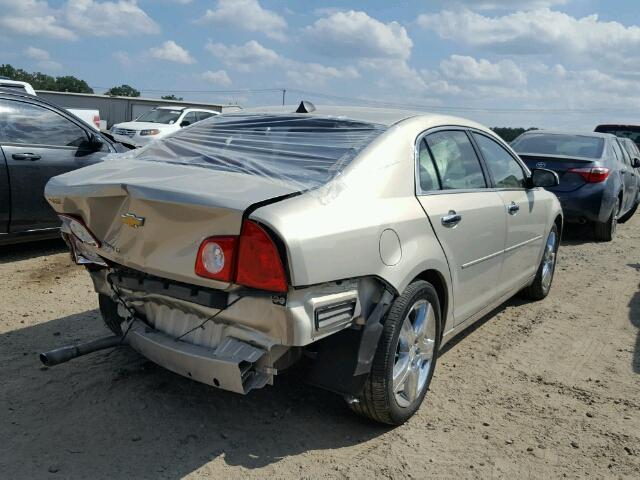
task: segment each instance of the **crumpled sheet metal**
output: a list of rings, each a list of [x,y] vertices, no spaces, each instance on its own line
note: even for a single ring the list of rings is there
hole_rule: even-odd
[[[321,187],[339,175],[355,156],[388,128],[383,125],[353,121],[345,118],[308,116],[297,114],[284,115],[262,114],[228,114],[211,118],[195,124],[167,137],[158,140],[139,150],[108,156],[107,160],[128,159],[184,164],[263,177],[303,191]]]

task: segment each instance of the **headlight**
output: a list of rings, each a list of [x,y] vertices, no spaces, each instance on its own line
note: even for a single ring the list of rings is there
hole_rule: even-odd
[[[160,133],[160,130],[156,129],[149,129],[147,130],[141,130],[140,133],[141,136],[145,136],[156,135]]]

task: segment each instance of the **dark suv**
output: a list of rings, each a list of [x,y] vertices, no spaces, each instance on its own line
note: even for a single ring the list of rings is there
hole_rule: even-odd
[[[603,125],[599,125],[595,128],[595,132],[604,133],[608,133],[624,138],[630,138],[640,148],[640,126],[636,125],[607,124],[601,124]]]
[[[44,186],[51,177],[98,162],[107,154],[126,151],[126,147],[114,142],[62,108],[29,94],[4,89],[0,89],[0,244],[15,243],[20,241],[57,236],[60,221],[44,198]]]

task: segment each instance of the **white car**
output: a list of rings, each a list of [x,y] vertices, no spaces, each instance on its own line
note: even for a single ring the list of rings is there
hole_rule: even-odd
[[[111,134],[117,141],[135,145],[137,147],[143,146],[156,139],[161,138],[184,127],[218,114],[219,112],[209,110],[193,108],[189,108],[181,106],[162,106],[150,110],[133,121],[116,124],[111,128]]]

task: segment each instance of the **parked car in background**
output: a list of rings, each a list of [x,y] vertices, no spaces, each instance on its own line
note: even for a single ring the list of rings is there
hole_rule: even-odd
[[[100,161],[106,154],[128,150],[91,128],[87,124],[63,109],[32,95],[0,88],[0,244],[13,243],[25,240],[59,236],[60,220],[44,198],[44,186],[51,177]]]
[[[8,78],[4,77],[0,77],[0,88],[7,90],[12,90],[21,93],[23,92],[32,95],[36,96],[36,93],[32,86],[27,82],[12,80]]]
[[[530,299],[544,299],[551,288],[563,214],[556,196],[538,187],[553,187],[559,180],[553,171],[526,167],[508,145],[487,128],[465,119],[403,111],[337,107],[316,108],[306,103],[295,112],[283,110],[222,115],[194,125],[119,159],[53,178],[46,187],[46,197],[64,221],[63,233],[78,261],[87,265],[97,291],[105,323],[115,334],[85,348],[70,348],[42,354],[43,363],[53,365],[88,351],[126,343],[151,360],[179,374],[219,388],[243,394],[274,382],[275,375],[303,358],[310,360],[308,378],[312,383],[342,394],[357,413],[383,423],[400,424],[413,415],[422,403],[435,368],[438,350],[448,340],[514,294],[523,290]]]
[[[524,133],[512,142],[512,146],[529,167],[541,167],[548,168],[558,173],[561,184],[548,189],[557,195],[561,203],[567,222],[593,223],[596,239],[603,241],[609,241],[614,237],[617,223],[627,221],[634,212],[640,200],[638,181],[638,174],[635,170],[640,164],[640,160],[632,159],[617,137],[611,134],[593,133],[579,133],[537,130]]]
[[[129,143],[138,147],[143,146],[156,139],[158,139],[177,131],[184,127],[218,114],[219,112],[209,110],[193,108],[189,108],[181,106],[161,106],[153,109],[143,114],[135,120],[130,122],[125,122],[114,125],[111,129],[111,133],[116,140]]]
[[[640,147],[640,126],[636,125],[607,124],[601,124],[603,125],[598,125],[595,129],[596,132],[604,133],[608,133],[624,138],[630,138],[634,143]]]

